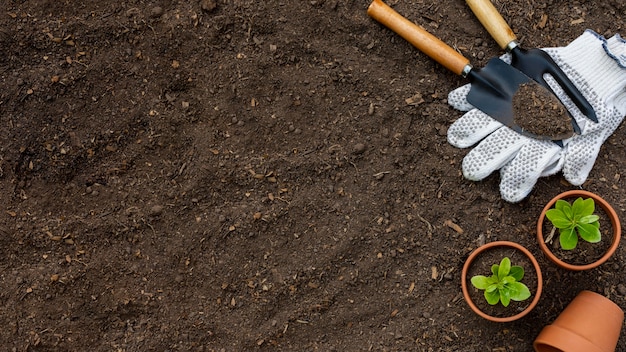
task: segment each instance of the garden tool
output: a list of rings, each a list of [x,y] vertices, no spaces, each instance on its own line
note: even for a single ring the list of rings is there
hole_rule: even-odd
[[[381,0],[374,0],[370,5],[367,11],[368,15],[395,32],[421,51],[451,71],[468,79],[472,84],[467,99],[472,105],[516,132],[526,136],[543,140],[557,139],[551,136],[537,135],[521,127],[516,123],[514,113],[512,101],[513,97],[521,85],[530,85],[538,91],[547,90],[517,69],[497,58],[493,58],[481,69],[475,68],[470,64],[469,60],[439,39],[425,30],[424,28],[413,23],[399,14]]]
[[[473,181],[481,181],[498,169],[500,176],[500,191],[503,199],[509,202],[518,202],[528,196],[540,177],[547,177],[562,171],[565,180],[574,186],[581,186],[588,178],[604,143],[618,128],[626,115],[626,41],[618,33],[608,38],[588,29],[565,47],[543,48],[567,74],[577,87],[586,87],[581,92],[594,108],[598,118],[598,123],[589,122],[560,89],[557,96],[580,123],[581,133],[563,141],[561,147],[554,142],[525,137],[516,133],[468,103],[466,97],[472,85],[468,83],[448,93],[448,102],[453,108],[466,112],[449,126],[447,133],[449,143],[458,148],[474,147],[463,157],[462,168],[464,177]]]
[[[478,19],[500,46],[511,54],[511,65],[552,91],[552,89],[544,78],[544,74],[549,74],[560,86],[566,94],[584,115],[593,122],[598,122],[596,114],[592,106],[585,98],[567,76],[546,52],[540,49],[533,49],[525,50],[519,46],[516,36],[490,0],[465,0]],[[575,130],[578,128],[575,120],[572,118]]]

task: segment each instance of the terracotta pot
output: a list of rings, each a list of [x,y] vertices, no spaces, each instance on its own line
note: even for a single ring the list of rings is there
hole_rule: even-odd
[[[534,256],[524,247],[516,243],[507,241],[496,241],[484,245],[478,248],[471,253],[464,264],[462,271],[461,280],[462,290],[465,300],[471,309],[478,315],[488,320],[495,322],[510,322],[521,318],[528,314],[537,304],[541,295],[543,284],[542,274],[538,263]],[[537,287],[535,292],[531,292],[533,299],[529,305],[522,311],[515,315],[504,317],[494,317],[480,310],[472,300],[468,290],[467,277],[470,266],[480,254],[496,247],[508,247],[513,248],[519,251],[530,260],[537,277]]]
[[[624,318],[624,313],[620,307],[606,297],[590,291],[582,291],[565,309],[552,324],[545,327],[540,333],[533,344],[535,352],[614,352],[619,338]]]
[[[615,252],[619,244],[621,237],[621,227],[618,215],[608,202],[596,194],[582,190],[571,190],[558,195],[548,202],[540,214],[537,224],[537,238],[541,249],[550,260],[559,266],[566,269],[575,271],[588,270],[596,267],[607,261]],[[596,205],[600,205],[610,219],[613,230],[613,241],[609,249],[601,258],[594,262],[583,265],[578,265],[567,263],[558,258],[549,248],[544,239],[543,228],[544,219],[547,211],[553,207],[557,200],[568,198],[579,198],[577,197],[588,198],[592,198]]]

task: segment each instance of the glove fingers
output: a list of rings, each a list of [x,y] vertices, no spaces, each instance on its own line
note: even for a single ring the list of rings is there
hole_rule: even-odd
[[[502,127],[487,137],[464,157],[462,165],[463,175],[468,179],[474,181],[482,180],[496,170],[499,169],[513,158],[514,158],[525,143],[529,143],[529,138],[523,136],[506,127]]]
[[[586,180],[595,162],[604,139],[602,131],[596,131],[596,132],[579,137],[567,146],[568,150],[566,154],[563,169],[563,174],[567,181],[576,186],[583,184]]]
[[[448,95],[448,103],[454,108],[461,111],[468,111],[476,108],[470,104],[466,99],[469,92],[471,88],[471,84],[467,84],[451,91]]]
[[[567,145],[567,150],[563,167],[563,174],[567,181],[574,185],[580,185],[585,182],[596,160],[603,142],[616,130],[623,118],[623,113],[614,108],[612,112],[604,110],[600,110],[603,116],[603,124],[604,128],[589,128],[587,133],[579,136],[575,136]]]
[[[451,125],[447,133],[448,142],[452,145],[458,148],[466,148],[474,145],[491,133],[503,126],[502,124],[479,110],[473,109],[465,114]]]
[[[504,200],[511,202],[518,202],[525,198],[532,190],[539,177],[544,176],[547,170],[553,173],[557,173],[562,163],[558,162],[560,161],[563,149],[550,141],[538,141],[536,140],[524,145],[515,156],[515,158],[501,168],[500,172],[501,176],[500,189],[501,195]]]
[[[548,165],[547,165],[545,169],[541,172],[540,177],[545,177],[553,175],[561,171],[564,165],[564,151],[560,151],[562,152],[558,155],[561,156]]]

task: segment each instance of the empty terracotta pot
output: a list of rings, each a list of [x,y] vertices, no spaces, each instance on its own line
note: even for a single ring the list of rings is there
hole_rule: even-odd
[[[624,318],[624,313],[618,305],[602,295],[589,291],[582,291],[565,309],[552,324],[547,326],[540,332],[533,345],[536,352],[614,352],[619,338]]]
[[[582,190],[571,190],[560,194],[555,197],[549,202],[545,206],[540,215],[537,224],[537,238],[541,249],[550,260],[562,268],[574,271],[588,270],[596,267],[607,261],[614,253],[618,247],[621,237],[621,225],[618,215],[608,202],[596,194]],[[613,231],[613,241],[607,252],[600,258],[594,262],[582,265],[577,265],[568,263],[560,259],[553,253],[545,242],[543,226],[545,216],[547,211],[552,208],[558,199],[575,198],[579,197],[586,198],[592,198],[597,206],[601,207],[610,219],[611,224]]]

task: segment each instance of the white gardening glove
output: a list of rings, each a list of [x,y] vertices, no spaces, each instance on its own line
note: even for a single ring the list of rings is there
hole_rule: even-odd
[[[450,126],[448,133],[448,143],[460,148],[466,148],[481,142],[465,156],[462,165],[463,174],[468,179],[475,181],[481,180],[500,168],[501,179],[500,190],[503,199],[510,202],[518,202],[528,195],[540,177],[554,174],[562,170],[566,179],[573,185],[581,185],[586,179],[596,159],[602,144],[617,128],[626,114],[626,42],[618,34],[607,40],[591,30],[587,30],[582,35],[565,47],[543,49],[551,56],[590,103],[596,112],[598,124],[588,120],[578,109],[551,77],[545,77],[558,97],[572,114],[581,128],[581,134],[563,141],[563,147],[552,142],[523,136],[502,125],[467,102],[466,97],[470,89],[469,84],[452,91],[448,97],[449,104],[460,111],[468,111]],[[508,53],[501,59],[511,62]]]

